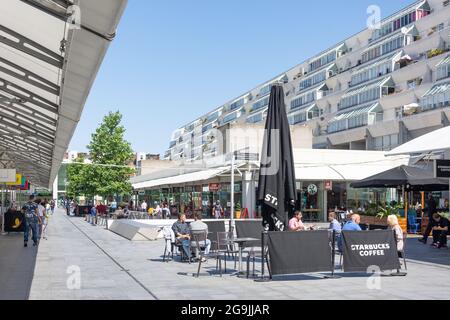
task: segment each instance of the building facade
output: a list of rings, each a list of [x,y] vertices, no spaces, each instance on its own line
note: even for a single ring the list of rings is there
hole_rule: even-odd
[[[418,136],[450,124],[450,6],[448,1],[438,0],[416,2],[382,21],[380,30],[366,29],[238,97],[226,103],[200,118],[173,132],[169,147],[163,158],[167,160],[197,160],[217,156],[219,152],[218,147],[217,130],[233,123],[256,124],[265,122],[271,86],[275,83],[283,83],[289,121],[292,126],[308,126],[313,133],[313,149],[389,150]]]

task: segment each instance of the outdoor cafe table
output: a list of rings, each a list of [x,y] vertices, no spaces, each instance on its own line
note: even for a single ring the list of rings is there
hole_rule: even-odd
[[[237,243],[239,247],[239,258],[238,271],[236,274],[238,275],[242,273],[242,259],[244,244],[247,242],[260,240],[261,239],[246,237],[248,238],[235,238],[229,239],[229,242],[233,243]]]

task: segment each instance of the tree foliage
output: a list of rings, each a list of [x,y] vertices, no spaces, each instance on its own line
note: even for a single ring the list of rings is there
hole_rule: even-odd
[[[69,165],[67,174],[69,183],[68,195],[76,195],[92,196],[99,195],[105,197],[128,194],[132,191],[132,187],[129,181],[130,175],[134,173],[134,169],[128,166],[133,157],[133,151],[129,142],[124,139],[125,128],[121,124],[122,115],[118,112],[110,112],[92,135],[90,144],[86,147],[89,151],[90,155],[91,164],[87,165],[78,164],[85,160],[79,157],[74,164]]]

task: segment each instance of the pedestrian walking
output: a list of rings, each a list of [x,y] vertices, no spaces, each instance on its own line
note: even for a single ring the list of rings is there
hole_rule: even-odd
[[[428,207],[428,224],[422,238],[417,240],[425,244],[427,243],[427,240],[434,226],[434,221],[433,216],[436,212],[437,210],[436,202],[433,196],[430,192],[427,203]]]
[[[45,218],[45,214],[46,210],[45,206],[45,202],[40,200],[35,201],[38,205],[38,215],[40,220],[38,226],[38,240],[40,240],[42,236],[43,225]]]
[[[214,215],[216,219],[220,219],[223,213],[223,209],[221,205],[219,200],[217,200],[215,205],[214,206]]]
[[[38,244],[38,233],[37,235],[38,230],[39,218],[38,207],[34,200],[34,195],[30,195],[29,200],[22,208],[22,211],[25,216],[24,235],[24,247],[27,247],[29,238],[30,230],[31,228],[33,244],[35,246],[39,245]]]

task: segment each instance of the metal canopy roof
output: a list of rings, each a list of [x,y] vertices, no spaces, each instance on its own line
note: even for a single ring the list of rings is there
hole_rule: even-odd
[[[114,37],[117,26],[128,0],[2,0],[2,9],[0,13],[0,160],[8,161],[10,167],[14,167],[35,185],[51,188],[53,182],[81,115],[87,97],[110,42]],[[78,22],[78,27],[72,25],[73,21]]]

